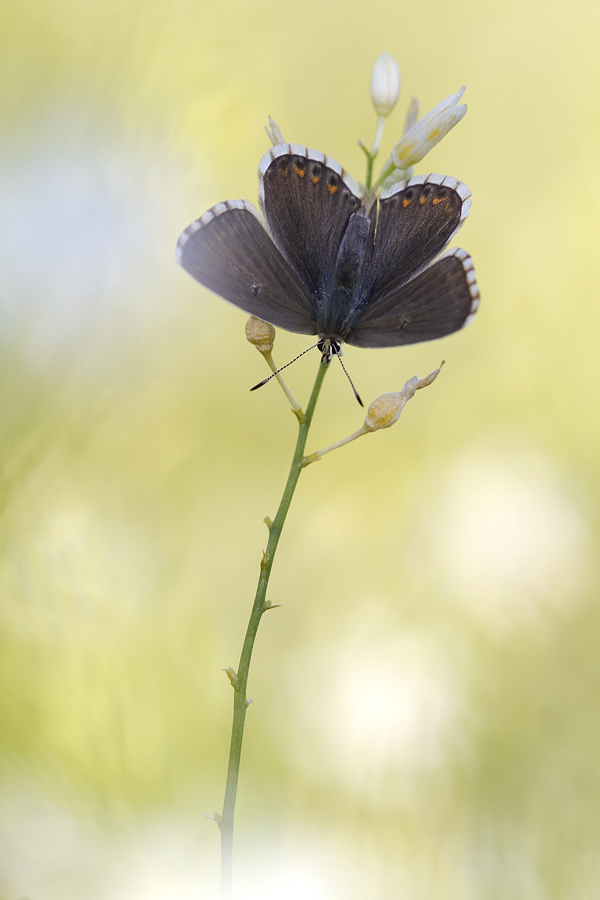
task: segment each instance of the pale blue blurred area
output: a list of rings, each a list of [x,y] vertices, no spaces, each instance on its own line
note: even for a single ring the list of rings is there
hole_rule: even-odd
[[[57,107],[17,146],[5,146],[0,188],[2,211],[2,304],[5,340],[14,329],[26,328],[30,352],[36,357],[79,356],[97,342],[134,340],[144,322],[156,317],[156,276],[165,278],[172,263],[172,241],[185,176],[174,160],[157,154],[150,144],[130,141],[112,125],[109,117],[91,123],[87,109]],[[117,321],[120,335],[109,337]]]
[[[208,816],[221,807],[230,727],[231,689],[222,669],[237,663],[267,533],[262,518],[275,513],[293,450],[296,423],[274,382],[252,395],[247,389],[265,375],[264,361],[244,339],[245,315],[197,286],[174,262],[175,241],[184,227],[221,199],[257,199],[257,165],[269,145],[262,126],[274,115],[287,138],[329,153],[361,180],[365,165],[355,139],[370,140],[375,123],[367,94],[371,64],[384,48],[399,59],[403,96],[386,129],[383,157],[398,135],[411,94],[419,94],[423,113],[465,83],[469,114],[423,164],[462,179],[473,189],[473,210],[456,242],[473,253],[483,301],[473,325],[443,342],[381,352],[347,349],[343,359],[366,402],[448,361],[434,385],[417,394],[393,429],[363,438],[304,471],[278,554],[268,597],[283,606],[265,615],[255,649],[236,829],[239,898],[349,900],[385,896],[426,900],[586,900],[600,893],[598,587],[599,190],[596,183],[599,10],[590,4],[439,2],[421,4],[226,2],[3,2],[0,13],[0,608],[0,897],[4,900],[184,900],[218,896],[219,832]],[[326,446],[359,428],[363,416],[339,367],[331,367],[307,449]],[[290,386],[305,405],[319,359],[309,354],[288,371]],[[274,353],[280,365],[307,347],[306,338],[279,332]]]

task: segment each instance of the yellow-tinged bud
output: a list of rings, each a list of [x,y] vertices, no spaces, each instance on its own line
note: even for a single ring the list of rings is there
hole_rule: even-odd
[[[405,405],[414,395],[416,391],[429,385],[436,379],[444,363],[443,361],[438,369],[421,379],[414,376],[406,382],[401,391],[386,393],[377,398],[369,407],[364,423],[364,428],[368,431],[373,431],[383,428],[388,428],[397,421]]]
[[[442,360],[439,367],[431,373],[423,378],[422,379],[418,379],[418,383],[416,389],[421,389],[428,386],[434,382],[439,374],[442,368],[445,363],[445,360]]]
[[[327,453],[344,445],[368,433],[384,428],[388,428],[397,421],[407,401],[413,397],[416,391],[429,385],[436,379],[444,363],[443,360],[437,369],[422,379],[415,376],[407,381],[400,392],[387,393],[380,396],[369,406],[367,415],[361,428],[349,436],[322,450],[317,451],[309,456],[305,457],[302,464],[306,465],[319,460]]]
[[[404,389],[400,392],[392,392],[381,395],[372,402],[368,409],[364,424],[367,429],[373,431],[382,428],[386,428],[392,425],[397,421],[408,398],[405,394]]]
[[[262,354],[269,353],[272,351],[276,333],[276,329],[270,324],[255,316],[251,316],[246,323],[245,330],[247,340],[251,343],[255,345]]]
[[[370,95],[376,113],[380,116],[386,116],[392,111],[399,97],[401,80],[399,66],[392,56],[388,52],[383,52],[374,63],[372,70],[370,84]]]
[[[392,161],[397,168],[405,170],[421,160],[466,114],[467,108],[465,104],[458,104],[466,88],[462,87],[460,91],[449,96],[421,119],[406,130],[401,140],[394,147],[391,152]]]

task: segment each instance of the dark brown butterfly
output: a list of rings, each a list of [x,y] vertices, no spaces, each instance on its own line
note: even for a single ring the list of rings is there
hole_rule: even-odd
[[[397,184],[372,201],[362,198],[354,181],[338,164],[321,153],[293,144],[279,144],[266,153],[259,166],[260,201],[266,225],[253,205],[242,200],[220,202],[182,232],[177,245],[177,259],[181,266],[203,285],[246,312],[289,331],[317,336],[325,359],[341,352],[341,343],[374,348],[403,345],[440,338],[466,326],[478,307],[479,296],[472,259],[463,249],[453,249],[439,256],[469,213],[471,193],[462,181],[438,175],[420,176]]]

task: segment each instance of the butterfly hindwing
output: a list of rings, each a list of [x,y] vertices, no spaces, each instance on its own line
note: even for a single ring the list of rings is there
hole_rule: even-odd
[[[383,294],[376,302],[368,304],[364,307],[360,318],[345,338],[346,342],[356,346],[374,348],[403,345],[431,340],[450,334],[467,325],[479,305],[479,296],[472,259],[463,249],[455,249],[450,251],[415,277],[404,284]]]

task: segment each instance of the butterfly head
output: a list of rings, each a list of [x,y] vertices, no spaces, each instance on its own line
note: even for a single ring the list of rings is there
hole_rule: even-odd
[[[329,363],[334,356],[340,357],[343,355],[342,344],[341,340],[330,337],[321,337],[317,343],[317,347],[322,355],[322,362]]]

